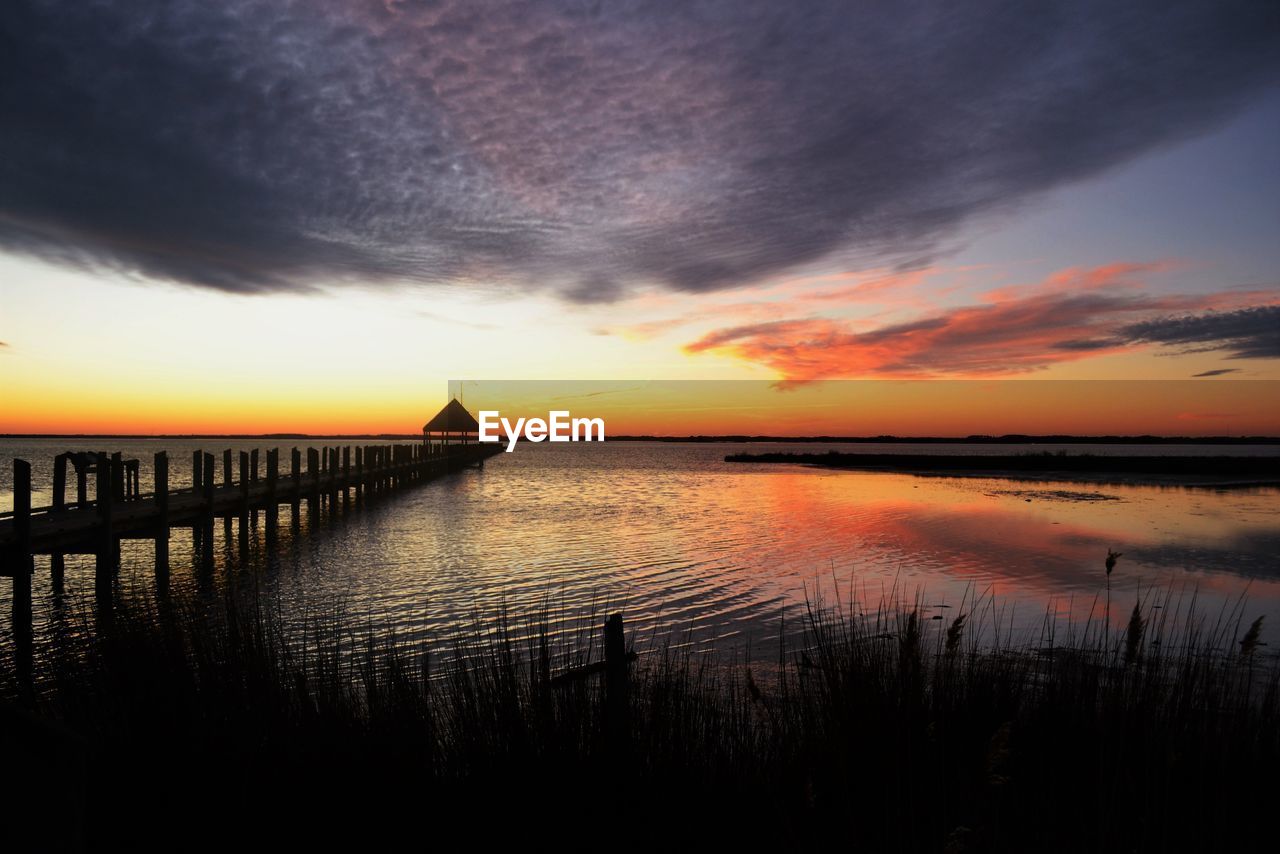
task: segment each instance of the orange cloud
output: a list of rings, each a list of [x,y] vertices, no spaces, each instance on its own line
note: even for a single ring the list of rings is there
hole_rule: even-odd
[[[1121,332],[1123,325],[1164,312],[1202,311],[1278,300],[1276,291],[1227,292],[1210,295],[1152,295],[1141,290],[1138,275],[1166,268],[1161,264],[1115,264],[1102,267],[1064,270],[1035,285],[994,290],[982,295],[983,303],[956,308],[864,331],[856,331],[850,321],[816,317],[777,320],[715,329],[685,346],[687,354],[715,351],[772,368],[788,380],[868,376],[924,377],[939,376],[998,376],[1038,370],[1054,364],[1151,346]]]

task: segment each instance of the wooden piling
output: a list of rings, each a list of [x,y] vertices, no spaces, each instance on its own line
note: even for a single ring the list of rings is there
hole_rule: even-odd
[[[95,595],[100,619],[110,619],[115,567],[114,562],[116,550],[112,526],[112,467],[105,455],[99,455],[96,467],[96,507],[98,523],[95,551]]]
[[[162,594],[168,591],[169,571],[169,542],[170,536],[169,515],[168,468],[168,454],[162,451],[154,454],[154,500],[157,516],[155,526],[154,553],[154,570],[158,593]]]
[[[239,486],[240,498],[240,509],[238,525],[238,534],[239,546],[242,559],[247,558],[249,549],[250,480],[250,456],[248,452],[242,450],[239,454],[240,482]]]
[[[12,628],[15,650],[15,663],[19,686],[25,695],[31,691],[34,665],[31,585],[34,568],[31,547],[31,464],[25,460],[14,459],[13,495],[15,544],[12,565],[13,588],[12,593]]]
[[[223,464],[223,486],[228,488],[233,485],[233,474],[232,467],[233,465],[231,449],[224,449],[222,456]],[[224,517],[224,537],[228,543],[230,542],[231,530],[231,517],[228,515]]]
[[[301,491],[301,453],[295,446],[291,452],[291,477],[293,488],[291,503],[291,515],[292,525],[294,529],[298,528],[300,523],[300,505],[299,498]]]
[[[267,451],[266,474],[267,494],[265,512],[268,542],[273,541],[276,534],[278,522],[278,503],[277,494],[278,464],[279,450],[274,448]]]
[[[67,456],[64,454],[60,454],[55,458],[54,465],[53,488],[53,508],[56,513],[65,510],[65,499]]]
[[[314,518],[319,508],[318,500],[319,496],[320,458],[318,450],[310,447],[307,452],[308,496],[308,516]]]
[[[617,752],[625,751],[630,740],[630,711],[629,658],[626,651],[622,617],[621,613],[614,613],[608,617],[604,627],[605,682],[605,718],[611,748]]]
[[[53,485],[53,509],[55,513],[65,512],[66,474],[68,455],[64,453],[55,457]],[[50,568],[52,587],[55,594],[61,594],[64,588],[65,568],[65,559],[62,552],[51,552]]]
[[[202,510],[203,518],[202,525],[204,532],[202,539],[201,561],[202,569],[207,570],[212,569],[214,548],[213,537],[214,505],[215,484],[213,475],[215,463],[214,455],[207,452],[204,456],[204,465],[203,469],[205,476],[202,483],[203,493]]]

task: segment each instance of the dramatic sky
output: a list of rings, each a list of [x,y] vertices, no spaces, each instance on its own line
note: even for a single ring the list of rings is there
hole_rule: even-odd
[[[411,431],[444,397],[447,378],[780,379],[778,395],[825,378],[1175,379],[1237,386],[1239,402],[1213,414],[1217,433],[1250,426],[1248,379],[1280,379],[1280,6],[1272,0],[1085,2],[610,2],[442,0],[7,0],[0,20],[0,431]]]

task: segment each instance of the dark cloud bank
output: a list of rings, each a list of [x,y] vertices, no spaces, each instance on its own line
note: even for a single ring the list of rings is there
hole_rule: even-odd
[[[239,292],[299,289],[337,281],[487,281],[519,288],[546,287],[585,301],[611,298],[640,283],[697,292],[736,285],[837,252],[866,263],[912,264],[938,251],[964,219],[1099,171],[1214,125],[1277,78],[1279,17],[1274,2],[915,2],[854,4],[843,2],[366,2],[9,0],[0,17],[0,248],[58,261]],[[1193,345],[1203,332],[1187,327],[1133,330],[1135,338]]]

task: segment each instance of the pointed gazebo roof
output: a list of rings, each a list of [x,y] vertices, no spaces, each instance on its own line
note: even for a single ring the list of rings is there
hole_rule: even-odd
[[[479,433],[479,425],[475,418],[471,415],[456,398],[449,401],[447,405],[423,426],[423,433]]]

